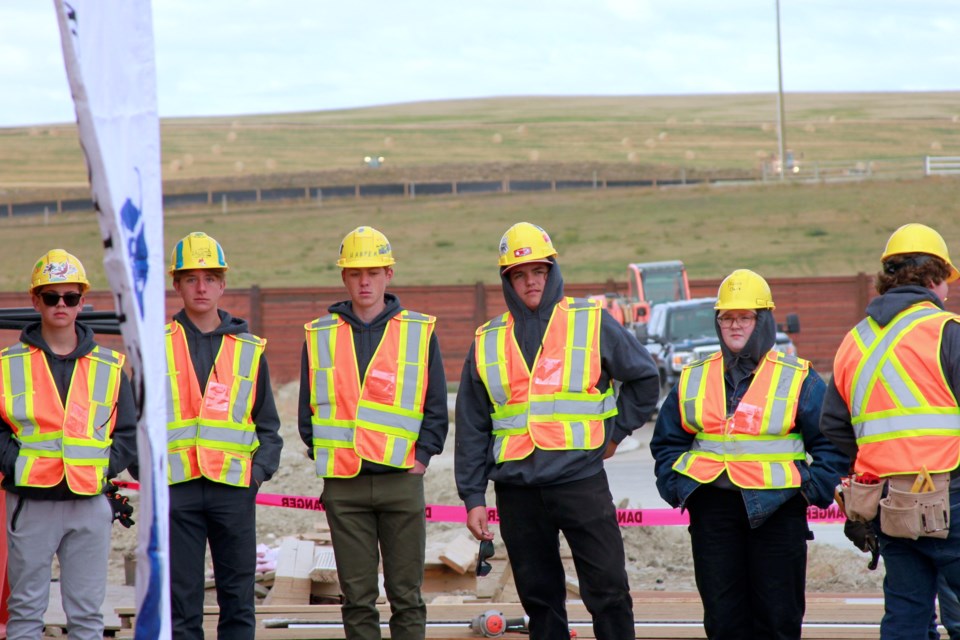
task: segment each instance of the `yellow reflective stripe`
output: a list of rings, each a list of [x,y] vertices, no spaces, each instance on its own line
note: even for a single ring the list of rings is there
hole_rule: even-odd
[[[588,388],[590,381],[593,342],[591,338],[596,330],[596,322],[599,317],[599,305],[580,305],[575,298],[567,298],[567,330],[565,338],[566,347],[565,352],[563,388],[567,388],[574,392],[582,391]]]
[[[794,416],[793,408],[798,401],[800,388],[807,372],[805,368],[801,368],[783,360],[779,360],[775,363],[764,358],[763,367],[774,366],[775,370],[766,393],[766,403],[760,429],[760,434],[782,434],[783,430],[792,426],[787,420],[787,416]]]
[[[475,353],[478,373],[487,391],[492,403],[495,407],[509,404],[512,396],[507,367],[506,351],[507,337],[509,326],[509,313],[505,313],[499,318],[490,321],[478,331],[478,338]]]
[[[28,392],[28,381],[32,381],[32,359],[30,355],[30,348],[25,343],[18,343],[3,350],[0,360],[4,369],[4,379],[9,381],[6,397],[6,413],[12,427],[17,427],[20,437],[29,436],[39,431],[39,424],[31,417],[35,415],[34,406],[34,394]]]
[[[166,328],[165,340],[166,358],[166,372],[168,383],[167,406],[167,424],[181,422],[183,419],[182,410],[182,406],[177,379],[180,372],[175,370],[175,358],[174,353],[173,334],[180,328],[174,323],[169,323]]]

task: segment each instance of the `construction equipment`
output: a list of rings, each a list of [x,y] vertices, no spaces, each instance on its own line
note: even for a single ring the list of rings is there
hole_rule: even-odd
[[[599,300],[613,317],[626,327],[635,331],[649,321],[652,307],[662,303],[686,300],[690,300],[690,289],[684,264],[680,261],[661,261],[663,262],[629,263],[627,271],[628,290],[626,295],[611,293],[589,296],[593,299]]]
[[[486,638],[494,638],[501,637],[507,633],[516,633],[529,634],[529,618],[525,616],[516,618],[506,618],[502,612],[495,610],[489,610],[474,618],[470,623],[470,627],[474,634]],[[577,633],[575,629],[569,628],[569,638],[577,638]]]

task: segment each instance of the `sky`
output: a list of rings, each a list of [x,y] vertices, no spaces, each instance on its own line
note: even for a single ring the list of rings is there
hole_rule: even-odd
[[[529,95],[664,95],[777,92],[777,0],[485,0],[476,3],[453,0],[156,0],[152,3],[160,117],[205,116],[330,110],[429,100]],[[960,91],[960,5],[956,0],[779,0],[784,92]],[[0,5],[0,128],[75,121],[52,0],[1,0]]]

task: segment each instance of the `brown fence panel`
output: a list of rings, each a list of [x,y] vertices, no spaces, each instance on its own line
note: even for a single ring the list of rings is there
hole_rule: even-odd
[[[871,275],[816,278],[772,278],[770,282],[777,306],[775,313],[781,323],[790,312],[800,317],[801,331],[793,336],[800,355],[812,361],[815,368],[824,376],[831,374],[834,355],[846,332],[862,318],[865,306],[874,295]],[[252,332],[267,338],[271,375],[274,382],[283,383],[298,379],[305,323],[325,314],[329,305],[345,298],[343,287],[305,288],[254,288],[248,289],[228,289],[221,306],[235,316],[248,319]],[[476,328],[484,321],[505,311],[501,286],[480,284],[469,285],[392,287],[390,291],[399,297],[404,307],[437,316],[437,333],[441,345],[448,382],[457,383]],[[621,291],[626,289],[625,283],[566,284],[567,295],[582,296],[610,290],[611,284]],[[720,279],[691,280],[692,296],[715,296]],[[0,292],[0,308],[29,306],[30,299],[25,293]],[[107,292],[90,292],[86,300],[97,310],[112,309],[112,297]],[[178,296],[169,290],[166,301],[168,316],[180,309]],[[123,348],[119,336],[102,336],[99,342],[112,348]],[[0,332],[0,346],[12,343],[17,337],[15,331]],[[949,310],[960,313],[960,299],[951,298],[946,305]]]

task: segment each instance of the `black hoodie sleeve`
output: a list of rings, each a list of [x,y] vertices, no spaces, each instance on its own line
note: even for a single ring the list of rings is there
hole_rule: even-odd
[[[252,417],[255,424],[259,446],[254,455],[252,477],[258,484],[270,479],[279,467],[280,458],[283,442],[279,432],[280,422],[274,399],[266,356],[262,355],[260,361],[257,379],[256,398],[252,412]]]
[[[312,439],[312,410],[310,404],[310,392],[309,365],[307,349],[307,344],[304,342],[301,355],[301,368],[298,407],[298,430],[300,437],[307,449],[307,454],[310,459],[314,459]]]
[[[431,457],[442,452],[447,435],[449,424],[449,417],[447,405],[447,394],[445,374],[437,336],[435,332],[431,335],[428,356],[428,378],[423,419],[416,444],[416,460],[427,466]]]
[[[110,448],[109,465],[107,472],[108,479],[115,477],[137,461],[137,412],[131,384],[125,372],[121,372],[121,380],[116,409],[117,413],[117,418],[112,437],[112,443]]]
[[[614,419],[614,428],[611,438],[614,443],[619,443],[634,431],[645,424],[655,409],[659,396],[659,376],[656,365],[651,356],[632,333],[619,324],[605,309],[602,313],[600,344],[602,369],[613,379],[621,382],[617,402],[618,414]]]

